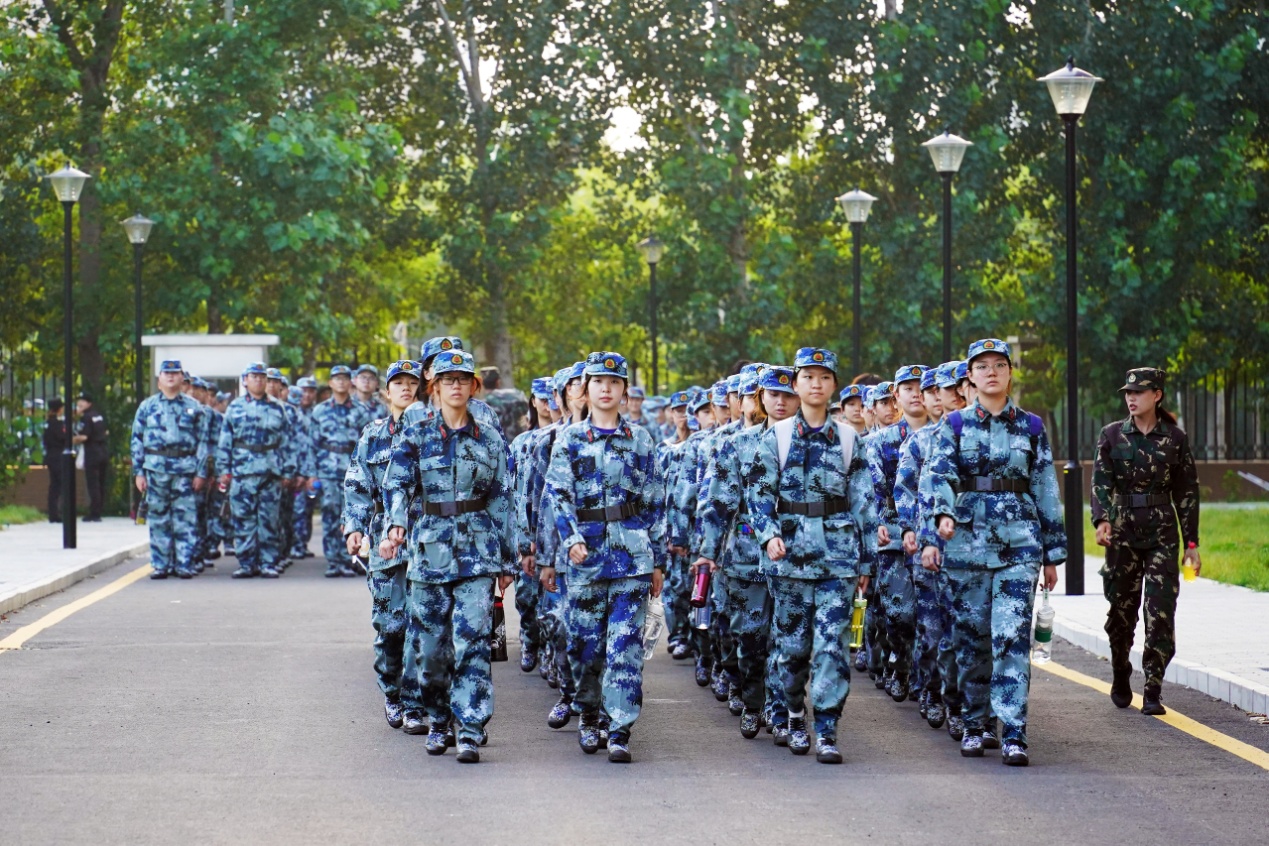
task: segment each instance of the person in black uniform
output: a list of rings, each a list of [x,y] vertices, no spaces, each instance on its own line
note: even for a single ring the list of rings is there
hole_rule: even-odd
[[[63,454],[67,446],[67,436],[65,419],[62,412],[64,404],[60,399],[51,399],[48,404],[48,416],[42,438],[44,458],[49,476],[48,499],[48,512],[49,522],[56,523],[62,522],[62,504],[64,477],[65,476]]]
[[[104,416],[95,406],[88,392],[81,392],[77,398],[77,411],[80,417],[73,440],[76,445],[84,444],[84,467],[89,503],[89,514],[83,522],[101,522],[105,488],[105,477],[108,464],[107,426]]]

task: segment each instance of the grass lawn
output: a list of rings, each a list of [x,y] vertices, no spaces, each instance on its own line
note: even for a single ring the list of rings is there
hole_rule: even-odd
[[[1201,506],[1200,529],[1200,552],[1203,564],[1202,575],[1218,581],[1269,592],[1269,504],[1241,507],[1215,504]],[[1103,555],[1106,550],[1096,545],[1090,525],[1086,524],[1085,547],[1088,554]]]
[[[7,525],[13,525],[38,522],[46,519],[44,513],[26,506],[8,505],[10,506],[0,506],[0,529]]]

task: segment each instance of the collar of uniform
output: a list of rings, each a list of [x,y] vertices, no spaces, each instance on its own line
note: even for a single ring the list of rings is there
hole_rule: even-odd
[[[443,441],[448,439],[452,435],[460,435],[465,433],[476,439],[480,439],[480,430],[478,425],[474,419],[469,417],[466,425],[459,429],[451,429],[444,421],[442,417],[439,422],[440,430]]]
[[[1000,414],[995,417],[1012,421],[1016,419],[1018,413],[1018,409],[1013,403],[1011,398],[1007,398],[1006,403]],[[993,416],[980,404],[982,403],[976,398],[973,410],[977,420],[981,422]]]
[[[1147,435],[1159,433],[1158,434],[1166,436],[1170,433],[1170,427],[1161,415],[1156,418],[1156,425]],[[1123,433],[1130,434],[1139,431],[1134,423],[1131,414],[1122,422],[1121,427]]]
[[[626,438],[632,438],[633,434],[625,417],[619,414],[617,426],[612,434],[616,435],[620,435]],[[592,443],[598,438],[608,436],[604,433],[598,432],[592,418],[588,417],[585,422],[587,427],[586,436],[588,442]]]
[[[807,437],[815,434],[803,415],[800,408],[796,415],[796,421],[795,428],[799,437]],[[830,416],[821,428],[818,433],[826,439],[830,444],[835,442],[837,438],[837,428]]]

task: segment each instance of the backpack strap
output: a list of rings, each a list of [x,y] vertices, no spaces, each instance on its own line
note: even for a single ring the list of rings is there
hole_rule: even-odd
[[[853,458],[857,437],[857,433],[850,427],[840,421],[837,425],[837,431],[840,443],[844,473],[849,476],[850,469]]]
[[[1037,441],[1043,431],[1043,423],[1039,415],[1027,412],[1030,434],[1033,441]]]
[[[778,464],[781,472],[785,466],[790,448],[796,417],[791,417],[773,424],[772,429],[776,432]]]
[[[964,421],[961,411],[957,410],[947,414],[947,423],[956,436],[958,443],[963,431]]]

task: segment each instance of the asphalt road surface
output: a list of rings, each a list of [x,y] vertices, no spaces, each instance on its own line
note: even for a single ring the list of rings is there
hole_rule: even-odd
[[[1269,841],[1265,810],[1269,772],[1135,710],[1118,711],[1100,692],[1037,670],[1032,693],[1030,768],[1005,768],[996,753],[966,761],[945,732],[927,728],[912,703],[894,704],[865,679],[852,692],[840,732],[846,764],[828,767],[773,746],[767,733],[746,742],[723,704],[693,683],[690,662],[673,662],[661,648],[645,670],[645,707],[632,739],[633,765],[618,766],[580,752],[573,724],[556,732],[544,725],[555,695],[537,675],[520,673],[515,642],[510,663],[495,665],[496,713],[478,767],[425,755],[423,741],[387,727],[373,675],[368,593],[360,579],[324,580],[321,558],[300,562],[279,581],[231,581],[232,558],[195,581],[139,581],[38,634],[21,650],[0,653],[0,844],[646,844],[902,843],[907,844],[1264,844]],[[1167,687],[1164,703],[1205,724],[1261,749],[1269,749],[1269,731],[1236,709],[1189,690]],[[0,637],[119,578],[144,562],[138,558],[0,621]],[[1054,661],[1108,681],[1107,663],[1059,642]]]

